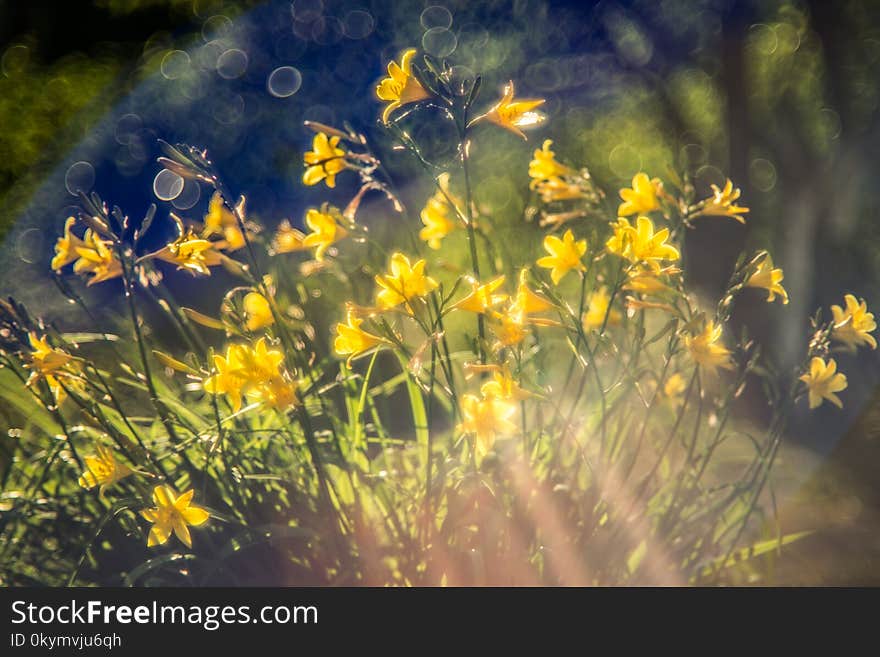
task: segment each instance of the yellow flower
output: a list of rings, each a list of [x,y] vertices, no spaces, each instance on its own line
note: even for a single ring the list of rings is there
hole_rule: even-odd
[[[234,347],[237,351],[235,359],[240,367],[239,373],[245,377],[249,383],[261,383],[281,375],[280,367],[284,360],[284,355],[280,350],[269,347],[265,338],[261,337],[252,345],[238,345]]]
[[[687,388],[687,384],[683,376],[678,373],[674,373],[665,383],[663,389],[663,396],[672,407],[676,408],[684,403],[683,395]]]
[[[587,249],[587,241],[583,239],[576,242],[572,230],[567,230],[561,240],[553,235],[546,236],[543,243],[544,248],[550,255],[537,259],[536,264],[541,267],[551,269],[551,279],[555,285],[571,270],[585,271],[585,267],[581,260]]]
[[[504,302],[508,297],[504,294],[493,294],[505,282],[505,276],[502,275],[483,285],[474,280],[471,281],[472,289],[471,293],[460,301],[453,305],[454,308],[471,312],[480,313],[484,313],[493,306]]]
[[[312,150],[304,153],[304,161],[307,166],[303,176],[304,185],[312,186],[324,180],[329,188],[335,187],[335,176],[346,168],[345,151],[338,146],[340,140],[339,136],[328,137],[327,133],[319,132],[314,136]]]
[[[439,249],[441,240],[459,226],[454,216],[461,207],[461,201],[449,192],[449,173],[443,173],[438,178],[439,189],[430,197],[419,215],[424,226],[419,233],[419,238],[426,242],[431,249]],[[450,201],[454,204],[455,208],[450,205]]]
[[[382,309],[389,309],[405,302],[408,312],[413,312],[409,303],[412,299],[424,296],[438,287],[438,283],[433,279],[425,275],[424,270],[426,263],[424,259],[418,260],[415,264],[411,264],[408,258],[399,251],[392,255],[390,263],[390,271],[388,275],[378,275],[374,278],[380,289],[377,296],[377,302]]]
[[[402,55],[400,64],[392,60],[387,67],[388,77],[381,80],[375,91],[377,97],[381,100],[389,102],[382,114],[382,120],[386,125],[391,114],[397,107],[427,99],[430,95],[412,74],[411,69],[411,62],[416,53],[416,49],[412,48],[406,50]]]
[[[73,262],[79,257],[76,251],[77,248],[85,246],[84,242],[71,232],[72,227],[75,225],[76,221],[74,217],[68,217],[65,223],[63,236],[58,238],[55,247],[55,254],[51,262],[51,268],[56,271]]]
[[[122,275],[122,267],[114,252],[110,247],[110,242],[101,239],[92,229],[88,229],[84,235],[83,244],[74,248],[79,258],[74,264],[74,272],[78,274],[91,274],[87,285],[91,285],[108,280]]]
[[[154,254],[156,258],[177,265],[179,269],[183,269],[193,274],[210,275],[209,267],[219,265],[221,261],[221,254],[215,250],[214,245],[211,241],[199,238],[191,228]]]
[[[553,310],[554,304],[543,296],[536,293],[530,289],[527,283],[528,269],[521,269],[519,277],[519,281],[516,294],[509,311],[510,315],[525,315]]]
[[[348,233],[342,226],[338,225],[332,211],[322,212],[314,208],[307,210],[305,222],[312,232],[305,236],[302,243],[304,247],[316,247],[315,256],[317,260],[323,261],[326,250],[335,242],[345,237]]]
[[[571,200],[581,198],[586,198],[588,195],[580,184],[568,182],[558,177],[552,177],[545,180],[538,181],[534,186],[537,190],[543,203],[549,203],[560,201]]]
[[[204,217],[204,229],[203,233],[205,237],[216,234],[224,235],[224,240],[214,246],[231,252],[242,248],[246,245],[245,237],[239,227],[235,214],[227,208],[219,192],[215,192],[209,202],[208,212]],[[237,205],[239,213],[244,216],[245,201],[243,196]]]
[[[773,303],[778,293],[784,304],[788,304],[789,300],[788,295],[781,282],[784,278],[783,272],[781,268],[774,268],[771,256],[767,254],[761,260],[756,271],[749,277],[745,284],[748,287],[767,289],[769,293],[767,301]]]
[[[852,294],[846,294],[845,299],[846,308],[844,309],[837,305],[831,306],[834,322],[832,337],[854,349],[862,344],[866,344],[872,349],[876,349],[877,345],[876,339],[871,334],[877,326],[872,313],[867,312],[867,305],[864,299],[860,301]]]
[[[606,287],[602,287],[593,292],[590,297],[588,309],[583,316],[583,325],[585,330],[601,328],[603,325],[612,326],[619,324],[622,318],[620,311],[613,309],[609,310],[611,299]]]
[[[480,391],[484,398],[497,398],[503,400],[516,402],[526,399],[532,394],[521,388],[506,369],[502,371],[495,371],[493,374],[493,379],[482,384]]]
[[[836,371],[837,365],[833,358],[826,363],[821,357],[812,357],[809,371],[798,378],[805,383],[808,389],[809,407],[813,409],[821,405],[826,398],[840,409],[843,405],[839,397],[835,394],[847,388],[847,379],[845,375]]]
[[[627,219],[621,217],[612,225],[614,233],[606,243],[606,247],[609,252],[627,259],[634,263],[644,263],[657,273],[661,270],[660,261],[664,260],[675,261],[681,258],[677,248],[665,243],[669,236],[669,230],[665,228],[655,232],[653,222],[647,216],[639,216],[637,220],[637,226],[633,227]]]
[[[723,189],[719,189],[717,185],[712,184],[713,196],[703,201],[700,205],[696,216],[704,215],[719,216],[724,216],[732,218],[745,225],[745,219],[739,215],[749,212],[749,208],[736,206],[734,202],[739,198],[741,193],[739,188],[734,188],[731,180],[727,179],[726,183]]]
[[[102,445],[96,444],[96,455],[84,457],[86,469],[80,477],[78,483],[82,488],[89,489],[100,486],[101,495],[110,486],[132,474],[132,469],[117,461],[112,451]]]
[[[279,375],[258,383],[247,391],[248,397],[265,406],[282,412],[300,403],[296,384]]]
[[[719,367],[730,370],[735,369],[731,357],[731,353],[720,341],[722,334],[722,327],[714,325],[713,321],[708,321],[702,333],[695,335],[685,335],[683,341],[695,362],[706,372],[715,375]]]
[[[243,300],[243,307],[245,315],[245,328],[249,331],[256,331],[260,329],[273,324],[275,320],[271,310],[269,301],[261,294],[257,292],[251,292],[246,294]]]
[[[141,515],[144,519],[153,524],[148,537],[147,546],[151,547],[166,543],[172,531],[182,543],[191,549],[192,541],[188,526],[199,526],[208,520],[209,514],[205,509],[191,504],[194,493],[192,488],[178,497],[171,488],[165,485],[159,485],[154,488],[152,497],[155,507],[141,511]]]
[[[273,254],[279,254],[305,250],[309,247],[304,246],[305,234],[302,232],[292,227],[288,219],[284,219],[279,225],[272,242],[272,250]]]
[[[349,307],[345,323],[336,323],[336,337],[334,343],[334,351],[341,356],[348,356],[348,365],[356,357],[382,344],[388,343],[380,337],[367,332],[360,328],[363,320],[356,317],[353,311]]]
[[[665,283],[660,279],[660,275],[680,273],[676,267],[667,267],[657,272],[649,268],[648,269],[638,267],[629,271],[627,275],[627,282],[623,285],[622,289],[647,295],[653,295],[673,291],[671,287]]]
[[[480,397],[466,393],[461,400],[463,422],[458,425],[457,430],[462,433],[475,435],[474,451],[479,462],[492,447],[498,435],[516,432],[516,426],[510,419],[516,412],[516,405],[494,395]]]
[[[528,334],[525,329],[526,319],[525,315],[521,313],[496,313],[491,314],[492,321],[490,324],[490,328],[497,339],[493,346],[493,351],[498,351],[506,347],[511,347],[519,344],[525,339]]]
[[[241,409],[241,392],[246,383],[246,379],[244,375],[242,365],[239,359],[239,349],[231,344],[227,349],[225,357],[218,354],[213,354],[213,365],[215,373],[204,379],[202,386],[206,392],[216,395],[226,395],[236,413]]]
[[[662,188],[662,183],[658,178],[650,179],[647,174],[640,172],[632,178],[632,188],[624,188],[619,191],[619,195],[624,202],[619,205],[618,216],[624,217],[636,214],[643,214],[660,209],[658,193]]]
[[[549,138],[543,142],[542,148],[534,150],[534,156],[529,165],[530,187],[534,190],[541,181],[555,178],[557,179],[561,176],[568,175],[572,173],[570,168],[558,162],[555,158],[555,154],[550,148],[553,142]]]
[[[41,379],[45,380],[55,401],[60,405],[66,398],[66,393],[60,379],[64,379],[68,387],[82,388],[82,384],[78,377],[80,365],[76,359],[62,350],[51,347],[46,336],[39,338],[36,333],[32,332],[28,336],[30,346],[32,350],[29,356],[29,362],[25,365],[31,372],[25,386],[31,386]]]
[[[485,114],[475,119],[473,124],[485,119],[516,134],[526,140],[526,136],[520,128],[528,128],[538,126],[546,120],[546,114],[532,110],[544,103],[545,99],[524,99],[514,100],[515,90],[513,81],[510,81],[504,88],[503,96],[498,103]]]

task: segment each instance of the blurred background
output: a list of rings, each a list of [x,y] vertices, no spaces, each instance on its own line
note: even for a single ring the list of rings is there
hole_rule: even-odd
[[[379,109],[371,94],[388,61],[411,45],[456,64],[461,77],[483,76],[482,104],[491,104],[507,79],[516,79],[518,95],[544,97],[550,120],[525,143],[512,136],[486,133],[477,150],[477,199],[493,216],[505,218],[498,238],[513,244],[528,204],[526,168],[532,150],[551,137],[559,159],[588,169],[612,197],[639,169],[664,179],[668,166],[690,173],[701,193],[731,177],[751,210],[746,227],[722,218],[705,219],[687,238],[688,277],[707,298],[717,298],[741,249],[769,248],[784,275],[792,303],[767,305],[759,294],[742,300],[733,319],[737,333],[746,326],[784,368],[802,358],[815,308],[839,304],[848,290],[880,310],[880,161],[880,1],[678,0],[607,2],[535,0],[438,1],[303,0],[276,2],[201,0],[97,0],[86,2],[0,0],[0,289],[75,330],[86,324],[56,291],[48,268],[52,246],[80,191],[93,191],[135,216],[156,202],[161,212],[201,218],[208,195],[194,183],[178,186],[158,176],[156,138],[206,147],[236,193],[247,193],[250,214],[271,228],[284,218],[300,224],[306,207],[327,200],[344,206],[356,188],[342,176],[335,191],[302,186],[302,154],[312,140],[303,119],[339,125],[346,120],[372,138],[411,205],[418,208],[431,191],[409,162],[396,160],[375,124]],[[837,359],[850,382],[842,412],[828,405],[807,416],[805,405],[792,423],[775,479],[777,515],[784,531],[817,530],[774,561],[776,584],[880,584],[880,360],[874,351]],[[452,156],[453,141],[427,120],[412,128],[437,161]],[[222,294],[181,279],[178,292],[188,304],[214,310]],[[757,422],[767,415],[759,389],[744,401]],[[118,293],[110,284],[87,291],[95,304]],[[366,213],[369,221],[393,231],[380,207]]]

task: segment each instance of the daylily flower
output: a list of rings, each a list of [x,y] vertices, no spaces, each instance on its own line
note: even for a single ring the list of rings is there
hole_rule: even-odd
[[[628,219],[620,218],[612,225],[614,232],[613,236],[606,242],[606,247],[609,252],[629,260],[634,263],[644,263],[657,273],[661,270],[660,261],[664,260],[675,261],[681,258],[677,248],[665,243],[669,236],[668,227],[655,232],[653,222],[647,216],[639,216],[637,220],[637,226],[633,228]]]
[[[689,351],[692,357],[702,370],[713,375],[717,373],[717,369],[721,368],[731,370],[735,368],[731,358],[731,352],[720,342],[722,334],[722,327],[714,325],[713,321],[707,321],[701,334],[693,335],[685,335],[683,341],[685,346]]]
[[[836,361],[832,358],[827,362],[819,357],[812,357],[810,364],[809,372],[798,378],[805,383],[808,390],[809,408],[813,409],[821,405],[826,399],[839,408],[843,407],[842,400],[835,394],[847,388],[847,379],[844,374],[837,372]]]
[[[314,208],[307,210],[305,221],[312,232],[305,236],[302,243],[306,247],[316,247],[315,256],[318,261],[323,261],[326,250],[335,242],[345,237],[348,233],[337,221],[331,210],[324,212]]]
[[[82,488],[89,489],[99,486],[101,495],[105,493],[105,489],[133,473],[132,469],[116,460],[114,453],[104,445],[96,444],[96,455],[84,457],[86,469],[77,481]]]
[[[206,510],[190,504],[195,492],[192,488],[178,497],[170,487],[164,485],[158,485],[154,489],[152,497],[155,507],[141,511],[141,516],[153,525],[148,536],[147,547],[165,544],[173,531],[177,538],[188,547],[192,548],[192,541],[188,526],[199,526],[208,520],[209,514]]]
[[[300,402],[296,383],[292,382],[281,376],[276,376],[250,387],[246,393],[249,399],[260,403],[264,406],[283,412],[294,406],[298,406]]]
[[[227,208],[219,192],[215,192],[209,202],[208,212],[204,217],[204,226],[203,237],[217,234],[223,235],[223,241],[216,244],[214,246],[230,252],[243,248],[246,244],[245,237],[240,228],[235,214]],[[235,207],[241,216],[245,216],[245,199],[242,195]]]
[[[538,191],[543,203],[548,203],[589,197],[589,195],[580,184],[566,181],[558,177],[551,177],[547,179],[539,181],[532,187]]]
[[[257,292],[251,292],[246,294],[243,300],[243,308],[245,316],[245,328],[252,332],[273,324],[275,320],[268,300],[261,294]]]
[[[537,259],[536,264],[541,267],[551,269],[551,279],[555,285],[571,270],[584,271],[586,268],[581,260],[587,249],[587,243],[585,239],[576,241],[571,230],[567,230],[561,239],[553,235],[546,236],[543,243],[544,248],[550,255]]]
[[[619,191],[619,195],[624,202],[620,204],[618,211],[618,217],[624,217],[636,214],[645,214],[659,209],[658,193],[662,188],[662,183],[658,178],[650,179],[647,174],[640,172],[632,178],[632,188],[624,188]]]
[[[279,225],[272,242],[272,250],[273,254],[278,254],[306,250],[308,247],[304,245],[305,235],[303,232],[292,227],[288,219],[284,219]]]
[[[314,136],[312,150],[304,153],[304,161],[307,167],[303,175],[303,181],[305,185],[311,186],[325,180],[328,187],[335,187],[335,176],[346,168],[345,151],[339,147],[340,136],[328,137],[327,133],[319,132]]]
[[[876,340],[871,334],[877,326],[872,313],[867,312],[867,305],[865,300],[858,300],[853,294],[846,294],[845,299],[845,309],[837,305],[831,306],[834,322],[834,327],[832,333],[832,337],[854,349],[863,344],[867,345],[872,349],[876,349],[877,345]]]
[[[481,286],[478,281],[472,280],[471,283],[472,289],[471,293],[452,306],[458,309],[478,313],[484,313],[493,306],[504,302],[508,297],[504,294],[493,294],[505,282],[505,276],[502,275]]]
[[[449,174],[444,172],[438,178],[439,189],[430,197],[419,215],[424,226],[419,233],[419,238],[426,242],[431,249],[439,249],[441,240],[458,227],[459,223],[456,217],[458,207],[459,212],[462,204],[460,200],[449,191]],[[450,201],[456,206],[450,206]]]
[[[73,217],[68,217],[65,222],[63,236],[58,238],[55,247],[55,254],[51,262],[51,268],[56,271],[60,270],[65,266],[75,261],[79,256],[76,250],[79,247],[84,247],[86,244],[71,231],[77,220]]]
[[[411,62],[416,53],[416,49],[412,48],[405,50],[399,64],[393,60],[387,65],[388,77],[383,79],[376,88],[376,96],[381,100],[389,102],[382,114],[382,122],[387,124],[391,113],[396,109],[404,105],[420,101],[431,96],[411,73]]]
[[[458,425],[457,430],[462,433],[475,435],[474,449],[477,461],[481,461],[494,444],[497,436],[516,432],[516,426],[510,419],[516,412],[516,405],[494,395],[479,397],[475,395],[468,394],[461,397],[462,415],[463,421]]]
[[[555,158],[555,154],[550,148],[553,142],[549,138],[543,142],[542,148],[534,150],[534,155],[529,165],[530,187],[534,189],[543,181],[571,174],[572,170],[568,167],[558,162]]]
[[[530,314],[543,312],[551,310],[555,307],[553,303],[543,296],[536,293],[527,285],[528,269],[521,269],[519,277],[519,281],[516,294],[509,311],[509,315],[521,315],[525,316]]]
[[[495,312],[491,314],[491,320],[489,324],[490,329],[497,339],[493,345],[493,350],[497,352],[506,347],[510,347],[518,345],[527,337],[528,333],[525,328],[526,324],[526,316],[522,313],[501,313]]]
[[[675,408],[681,406],[684,402],[683,396],[688,386],[683,376],[679,373],[675,373],[667,379],[663,387],[663,396],[669,405]]]
[[[215,249],[214,243],[208,240],[199,238],[190,227],[187,232],[182,234],[153,255],[159,259],[177,265],[179,269],[183,269],[193,274],[210,275],[209,267],[219,265],[222,260],[221,254]]]
[[[619,310],[615,309],[608,310],[611,300],[607,288],[602,287],[590,294],[588,309],[583,316],[583,325],[586,330],[593,329],[600,329],[603,325],[612,326],[616,325],[621,322],[622,316]]]
[[[79,258],[74,264],[74,272],[78,274],[87,274],[91,276],[87,283],[88,286],[118,277],[122,275],[122,266],[115,253],[110,247],[111,242],[102,240],[93,229],[88,229],[84,235],[83,244],[74,247]]]
[[[409,302],[415,298],[423,297],[438,287],[438,283],[424,273],[426,262],[423,258],[412,265],[407,257],[400,252],[396,252],[391,257],[389,275],[376,275],[375,280],[380,288],[377,297],[377,304],[384,309],[389,309],[406,302],[407,312],[412,312]]]
[[[60,380],[65,379],[67,387],[81,387],[81,382],[78,377],[79,369],[79,361],[74,357],[60,349],[54,348],[48,344],[47,336],[39,337],[32,331],[28,336],[30,346],[32,350],[25,366],[31,372],[25,386],[31,386],[41,379],[45,380],[56,403],[60,404],[66,399],[67,395]]]
[[[379,336],[374,335],[360,328],[363,321],[356,316],[353,310],[349,307],[345,323],[336,323],[336,337],[334,343],[334,351],[341,356],[348,356],[347,362],[350,366],[351,360],[368,351],[383,344],[387,344],[387,340]]]
[[[781,284],[784,277],[782,269],[773,267],[772,257],[767,253],[760,262],[757,269],[748,279],[745,283],[746,287],[751,287],[765,289],[769,292],[767,302],[773,302],[778,294],[785,305],[789,303],[788,294]]]
[[[517,402],[529,398],[532,394],[520,387],[518,384],[506,369],[494,371],[492,380],[483,383],[480,390],[484,398],[489,398],[493,397],[507,401]]]
[[[717,185],[712,184],[713,196],[703,201],[699,206],[695,216],[705,215],[716,216],[724,216],[732,218],[745,225],[745,218],[739,215],[749,212],[749,208],[736,206],[734,203],[740,196],[741,192],[739,188],[734,188],[731,180],[727,179],[724,188],[720,189]]]
[[[538,126],[546,120],[546,114],[532,110],[544,103],[545,99],[514,99],[515,91],[514,84],[511,80],[505,87],[501,100],[485,114],[475,119],[472,124],[486,120],[510,131],[526,140],[526,136],[520,128],[529,128]]]
[[[241,409],[241,392],[247,381],[239,357],[239,351],[236,345],[229,345],[225,357],[218,354],[213,354],[213,366],[215,372],[203,380],[202,385],[206,392],[216,395],[226,395],[235,413]]]

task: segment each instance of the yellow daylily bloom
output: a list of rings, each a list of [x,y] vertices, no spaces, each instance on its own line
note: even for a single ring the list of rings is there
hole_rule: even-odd
[[[25,385],[29,387],[41,379],[45,380],[56,403],[61,404],[66,398],[65,386],[81,389],[82,383],[78,376],[80,372],[80,363],[76,358],[60,349],[51,347],[46,336],[39,338],[36,333],[31,332],[28,337],[30,346],[32,350],[28,356],[29,360],[24,366],[31,371]],[[60,382],[64,379],[65,385]]]
[[[550,255],[537,259],[536,264],[541,267],[551,269],[551,279],[555,285],[571,270],[585,271],[586,267],[581,260],[587,249],[587,243],[585,239],[576,241],[570,229],[565,232],[562,239],[552,235],[546,236],[543,243],[544,248]]]
[[[425,296],[438,287],[438,283],[424,273],[426,262],[423,258],[412,264],[404,254],[397,252],[391,256],[389,274],[376,276],[375,280],[380,288],[377,297],[377,304],[384,309],[391,309],[405,302],[408,312],[412,312],[409,302],[413,299]]]
[[[249,331],[256,331],[267,326],[273,325],[275,321],[269,301],[261,294],[257,292],[249,292],[243,299],[243,308],[245,316],[245,328]]]
[[[210,515],[205,509],[191,504],[194,493],[193,488],[178,496],[169,486],[159,485],[154,488],[152,497],[155,507],[141,511],[141,515],[144,519],[154,524],[148,535],[147,546],[151,547],[166,543],[172,531],[182,543],[191,549],[192,541],[188,526],[199,526],[206,522]]]
[[[661,280],[660,275],[670,275],[679,273],[681,271],[674,267],[666,267],[657,272],[649,268],[636,267],[630,270],[627,274],[627,282],[622,286],[624,290],[641,293],[647,295],[653,295],[675,291],[671,287]]]
[[[209,202],[208,212],[204,217],[204,227],[203,236],[207,237],[216,234],[222,234],[224,238],[222,242],[215,244],[215,248],[221,248],[230,252],[243,248],[246,244],[245,237],[240,228],[235,214],[227,208],[219,192],[215,192]],[[245,200],[242,196],[236,206],[240,216],[245,216]]]
[[[581,185],[577,183],[569,182],[558,177],[551,177],[547,179],[539,181],[532,187],[538,191],[543,203],[549,203],[588,197],[587,193]]]
[[[590,294],[588,309],[584,314],[582,319],[585,330],[598,329],[604,325],[609,326],[614,326],[620,324],[622,317],[621,311],[614,309],[609,309],[611,298],[606,287],[602,287]]]
[[[306,250],[308,247],[304,245],[305,234],[301,231],[292,227],[288,219],[284,219],[279,225],[272,241],[272,254],[278,254]]]
[[[721,343],[722,331],[722,326],[715,326],[714,322],[708,320],[702,333],[695,335],[685,335],[683,339],[684,345],[689,351],[693,359],[701,369],[707,373],[715,375],[718,368],[731,370],[735,367],[731,357],[731,352]]]
[[[335,187],[335,176],[348,167],[345,157],[345,151],[339,147],[340,136],[329,137],[326,133],[319,132],[314,136],[312,150],[304,153],[304,162],[307,166],[303,176],[303,184],[310,186],[315,185],[324,180],[329,188]]]
[[[669,236],[668,227],[655,232],[652,220],[645,216],[639,216],[635,227],[631,225],[628,219],[620,218],[612,225],[614,233],[606,243],[606,247],[609,252],[629,260],[634,263],[641,263],[646,265],[654,271],[659,272],[661,268],[660,264],[661,260],[677,261],[680,257],[679,251],[675,247],[665,243]]]
[[[444,172],[438,176],[438,183],[440,187],[428,200],[425,206],[420,213],[420,218],[424,226],[419,233],[419,238],[427,243],[430,248],[439,250],[441,240],[458,227],[457,213],[461,212],[462,204],[460,200],[449,191],[449,174]],[[455,208],[451,206],[450,201],[454,204]]]
[[[545,99],[524,99],[514,100],[515,90],[513,81],[509,81],[504,90],[503,95],[499,102],[486,113],[473,121],[474,124],[482,120],[486,120],[510,131],[526,140],[526,136],[521,128],[529,128],[538,126],[546,120],[546,114],[532,110],[544,103]]]
[[[837,305],[831,307],[834,323],[832,337],[854,349],[863,344],[867,345],[872,349],[876,349],[877,341],[870,333],[874,331],[877,326],[872,313],[867,312],[867,305],[865,300],[858,300],[853,294],[846,294],[845,299],[845,309]]]
[[[739,215],[749,212],[749,208],[736,206],[734,203],[740,196],[741,192],[739,188],[734,188],[731,180],[727,179],[724,188],[720,189],[717,185],[712,184],[713,196],[706,199],[700,204],[699,209],[695,216],[705,215],[714,216],[724,216],[732,218],[745,225],[745,218]]]
[[[749,277],[745,283],[746,287],[751,287],[765,289],[769,292],[767,302],[773,302],[778,294],[784,304],[788,304],[789,300],[787,292],[781,284],[781,281],[785,278],[781,268],[774,268],[771,256],[768,253],[760,262],[756,271]]]
[[[78,479],[78,483],[82,488],[89,489],[99,486],[101,494],[110,486],[125,478],[133,473],[132,469],[116,460],[114,453],[104,445],[96,444],[96,455],[84,457],[86,469]]]
[[[247,382],[239,357],[239,350],[231,344],[227,349],[225,357],[218,354],[213,354],[213,363],[214,373],[203,380],[202,385],[206,392],[216,395],[226,395],[235,413],[241,409],[241,396],[242,390]]]
[[[625,217],[635,214],[639,215],[658,210],[660,206],[657,193],[662,189],[662,183],[658,178],[650,179],[647,174],[640,172],[632,178],[632,188],[623,188],[618,192],[623,201],[620,205],[618,211],[618,217]]]
[[[528,334],[526,330],[526,318],[524,314],[520,312],[516,313],[511,312],[503,313],[496,312],[491,314],[490,330],[497,337],[492,349],[496,352],[506,347],[512,347],[522,343]]]
[[[364,353],[380,345],[387,344],[387,340],[379,336],[374,335],[360,328],[364,320],[357,317],[350,307],[347,314],[345,323],[337,323],[335,328],[336,334],[334,342],[334,351],[341,356],[348,356],[347,363],[350,364],[351,360]]]
[[[392,60],[387,67],[388,76],[380,81],[375,90],[376,96],[381,100],[389,102],[383,111],[382,116],[383,123],[387,124],[391,113],[399,107],[426,99],[431,96],[412,74],[411,65],[412,60],[416,53],[416,49],[410,48],[403,53],[399,64]]]
[[[493,446],[498,435],[513,433],[517,430],[516,426],[510,419],[516,412],[516,404],[493,395],[481,397],[475,395],[467,394],[461,398],[462,421],[457,428],[460,433],[475,435],[474,449],[477,460],[481,460]]]
[[[85,233],[82,246],[76,246],[75,249],[78,259],[74,264],[74,272],[78,274],[86,274],[91,276],[87,282],[88,286],[118,277],[122,275],[122,266],[115,253],[110,247],[111,242],[102,240],[94,230],[88,229]]]
[[[512,304],[510,308],[509,313],[513,315],[524,315],[543,312],[551,310],[555,307],[553,303],[543,296],[533,291],[527,284],[528,270],[524,268],[520,271],[518,287]]]
[[[684,401],[683,396],[688,386],[684,377],[679,373],[675,373],[667,379],[663,387],[663,396],[666,402],[674,408],[681,406]]]
[[[813,409],[821,405],[826,399],[839,408],[843,407],[842,400],[835,394],[847,388],[847,379],[844,374],[837,372],[837,364],[833,358],[827,362],[819,357],[812,357],[810,364],[809,372],[798,378],[805,383],[808,390],[809,408]]]
[[[235,358],[240,367],[240,372],[249,383],[260,383],[281,376],[281,366],[284,360],[283,352],[274,348],[270,348],[265,337],[261,337],[252,345],[243,344],[233,346],[237,351]]]
[[[51,268],[56,271],[60,270],[65,266],[75,261],[79,256],[77,253],[77,247],[85,247],[85,242],[72,233],[72,229],[76,222],[75,217],[68,217],[65,222],[63,236],[57,239],[55,247],[55,254],[51,261]]]
[[[480,391],[484,398],[496,398],[508,401],[517,402],[529,398],[532,394],[520,387],[510,374],[506,369],[502,370],[497,370],[493,372],[493,379],[482,384]]]
[[[478,281],[471,280],[472,291],[464,298],[452,306],[458,309],[476,313],[484,313],[492,307],[504,302],[509,297],[505,294],[493,294],[501,285],[502,287],[506,277],[502,275],[481,286]]]
[[[297,384],[282,377],[278,376],[263,381],[248,389],[247,394],[249,398],[267,407],[283,412],[300,403]]]
[[[530,162],[528,172],[531,179],[530,186],[533,190],[543,181],[554,179],[559,179],[559,177],[571,174],[572,170],[568,167],[558,162],[555,158],[555,154],[550,148],[553,142],[549,138],[543,142],[541,149],[535,149],[533,158]]]
[[[307,210],[305,221],[312,232],[305,236],[302,243],[306,247],[316,247],[315,256],[318,261],[323,261],[326,250],[335,242],[345,237],[348,233],[343,227],[339,225],[332,211],[323,212],[314,208]]]
[[[219,265],[222,261],[220,252],[216,251],[214,242],[198,237],[191,228],[154,254],[155,258],[177,265],[179,269],[183,269],[193,274],[210,275],[209,267]]]

